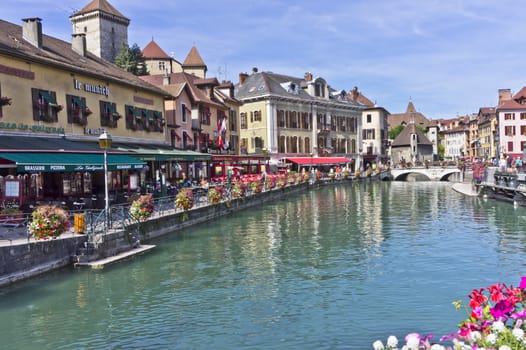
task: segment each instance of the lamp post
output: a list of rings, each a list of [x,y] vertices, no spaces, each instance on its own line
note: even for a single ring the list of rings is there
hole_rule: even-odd
[[[106,230],[108,229],[109,201],[108,178],[108,168],[107,155],[107,151],[111,148],[112,140],[111,136],[105,131],[100,135],[99,140],[99,145],[104,151],[104,172],[105,194],[105,220]]]

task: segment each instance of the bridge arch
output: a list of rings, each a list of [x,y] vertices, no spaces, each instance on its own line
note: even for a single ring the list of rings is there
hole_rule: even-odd
[[[420,181],[448,181],[451,176],[459,176],[461,171],[457,168],[430,167],[428,168],[398,168],[389,170],[391,174],[390,179],[397,181],[407,181],[409,176],[414,175],[419,181],[418,177],[420,177]]]

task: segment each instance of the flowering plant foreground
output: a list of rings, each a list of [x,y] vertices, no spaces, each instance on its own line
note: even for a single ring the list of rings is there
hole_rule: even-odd
[[[154,210],[153,199],[151,195],[142,195],[135,199],[130,207],[130,215],[137,220],[142,221],[146,220],[153,214]]]
[[[469,301],[468,318],[460,323],[456,333],[441,338],[440,342],[451,341],[454,345],[446,346],[430,342],[434,335],[423,336],[416,333],[408,334],[405,338],[406,344],[402,346],[401,350],[507,350],[526,349],[525,325],[526,313],[525,307],[526,291],[526,276],[522,276],[519,287],[510,286],[500,283],[495,284],[486,288],[474,289],[469,295]],[[398,339],[394,336],[389,336],[385,346],[379,339],[373,343],[373,349],[378,350],[398,350]],[[458,311],[461,306],[461,301],[455,301],[454,304]]]
[[[45,240],[49,238],[56,238],[69,229],[70,225],[68,212],[60,207],[49,205],[44,205],[36,208],[32,214],[32,220],[28,225],[28,234],[38,240]]]

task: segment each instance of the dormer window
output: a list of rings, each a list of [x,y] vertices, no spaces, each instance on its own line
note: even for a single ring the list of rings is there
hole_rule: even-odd
[[[299,94],[299,85],[294,82],[285,82],[280,85],[289,93],[294,94]]]

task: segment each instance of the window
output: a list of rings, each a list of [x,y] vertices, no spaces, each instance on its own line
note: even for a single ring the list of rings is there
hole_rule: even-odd
[[[513,152],[513,141],[509,141],[507,145],[507,151],[509,152]]]
[[[516,119],[514,117],[514,113],[505,113],[504,115],[504,119],[507,120],[512,120]]]
[[[375,129],[364,129],[363,132],[363,139],[375,139]]]
[[[100,101],[100,122],[101,126],[116,128],[117,126],[117,122],[121,117],[121,115],[117,113],[116,104],[114,103],[104,101]]]
[[[181,122],[183,123],[187,123],[187,116],[188,108],[187,110],[186,104],[182,103],[181,106]]]
[[[62,106],[57,104],[56,97],[56,93],[53,91],[42,90],[33,88],[32,91],[33,107],[33,120],[37,121],[50,122],[58,122],[58,113],[62,110]]]
[[[87,117],[93,112],[86,106],[86,98],[82,97],[70,95],[66,95],[67,109],[67,113],[68,123],[72,124],[87,125]]]
[[[165,62],[163,61],[159,61],[158,64],[158,69],[161,71],[165,71]]]
[[[1,92],[1,88],[0,91],[0,117],[4,116],[3,115],[2,106],[9,105],[11,104],[11,98],[10,98],[6,96],[2,96]]]
[[[521,125],[520,128],[521,132],[520,130],[520,135],[524,136],[525,134],[526,136],[526,125]]]
[[[241,112],[243,113],[240,113],[240,129],[247,129],[247,116],[245,112]]]
[[[263,138],[259,137],[256,137],[252,140],[254,140],[254,144],[255,148],[263,148],[264,146],[264,142]]]
[[[250,114],[250,118],[251,122],[261,122],[262,118],[261,117],[261,111],[251,111]]]
[[[277,113],[278,125],[279,128],[284,128],[285,126],[285,112],[283,110],[279,110]]]
[[[141,109],[129,105],[125,105],[126,123],[126,128],[132,130],[142,130],[142,116]]]
[[[237,123],[236,113],[235,110],[229,110],[229,121],[230,131],[236,131]]]
[[[366,121],[367,123],[371,123],[372,121],[372,116],[371,114],[367,114],[366,117],[367,120]]]
[[[201,124],[208,125],[210,125],[211,119],[211,113],[209,107],[203,107],[202,106],[200,115],[201,123]]]
[[[521,114],[520,112],[520,118],[521,120],[525,120],[526,118],[526,113],[522,112]]]
[[[291,127],[294,128],[298,128],[298,124],[297,111],[296,113],[295,111],[291,113]]]
[[[515,134],[515,126],[505,126],[505,135],[508,136],[514,136]]]
[[[241,141],[240,146],[240,150],[241,154],[247,154],[247,149],[248,139],[246,138],[242,138]]]

